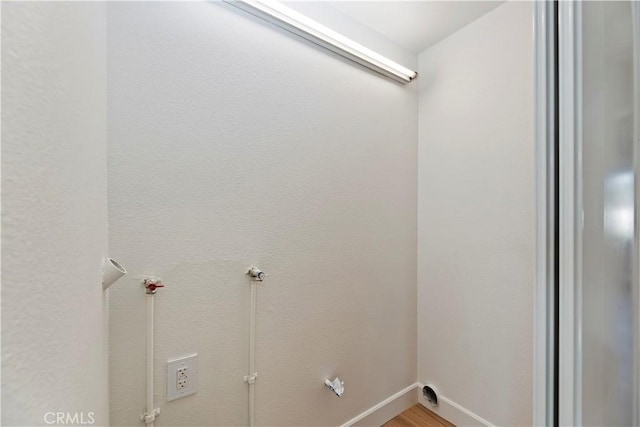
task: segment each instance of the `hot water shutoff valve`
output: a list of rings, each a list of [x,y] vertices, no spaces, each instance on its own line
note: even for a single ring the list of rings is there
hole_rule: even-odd
[[[155,294],[157,290],[157,288],[161,288],[164,287],[160,278],[156,277],[148,277],[144,279],[143,284],[147,294]]]

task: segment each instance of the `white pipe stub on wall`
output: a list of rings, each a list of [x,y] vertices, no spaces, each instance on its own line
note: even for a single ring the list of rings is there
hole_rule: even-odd
[[[344,392],[344,381],[341,381],[337,376],[332,382],[328,379],[325,380],[325,384],[336,396],[341,397]]]
[[[102,275],[102,284],[103,290],[107,289],[127,273],[126,269],[116,261],[111,258],[107,258],[103,264]]]

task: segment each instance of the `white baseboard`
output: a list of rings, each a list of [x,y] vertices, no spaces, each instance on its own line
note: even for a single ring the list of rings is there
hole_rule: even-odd
[[[428,409],[457,426],[460,427],[466,426],[495,427],[493,424],[441,394],[439,396],[439,405],[436,407],[431,406],[423,396],[422,391],[424,384],[420,383],[415,383],[396,393],[343,424],[341,427],[355,427],[374,426],[378,427],[418,402]]]
[[[419,383],[415,383],[396,393],[343,424],[341,427],[351,427],[374,426],[379,427],[384,423],[417,403],[417,397],[415,391],[419,386]]]
[[[441,394],[438,396],[439,402],[438,406],[434,407],[426,401],[422,393],[423,384],[418,382],[418,402],[433,412],[457,426],[478,426],[495,427],[493,424]]]

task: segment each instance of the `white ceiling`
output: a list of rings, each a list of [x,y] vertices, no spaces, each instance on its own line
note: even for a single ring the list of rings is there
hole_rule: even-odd
[[[357,22],[381,34],[407,50],[417,54],[441,40],[503,3],[505,1],[329,1],[325,3],[330,5]]]

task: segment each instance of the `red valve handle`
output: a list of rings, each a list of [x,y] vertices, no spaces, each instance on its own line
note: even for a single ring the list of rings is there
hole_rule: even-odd
[[[147,287],[149,290],[154,291],[156,290],[156,288],[164,287],[164,285],[160,284],[148,284]]]

